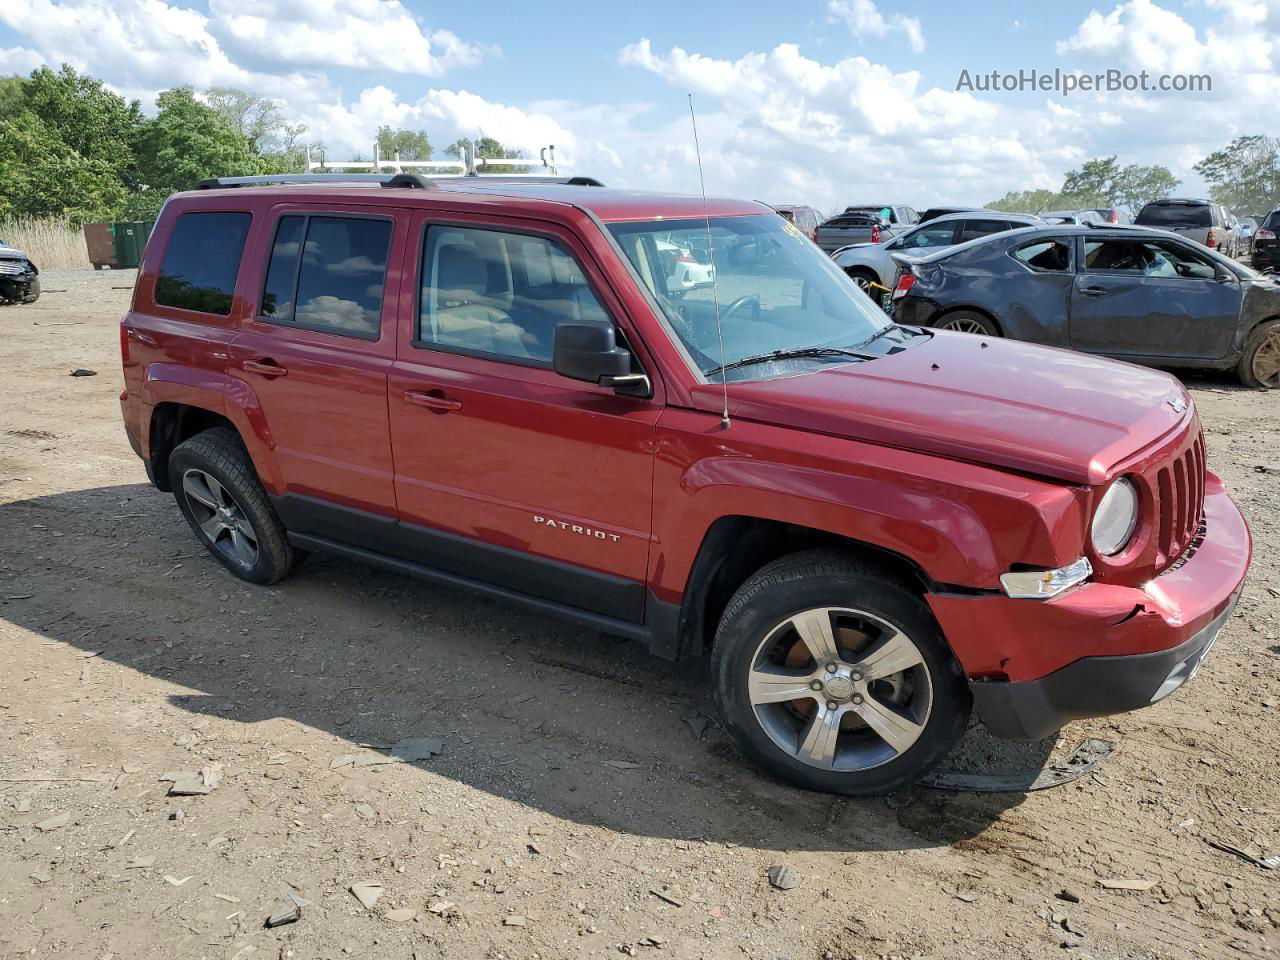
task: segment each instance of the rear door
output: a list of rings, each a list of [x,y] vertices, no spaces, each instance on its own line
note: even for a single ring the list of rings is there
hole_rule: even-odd
[[[408,227],[406,215],[383,207],[335,209],[294,204],[273,207],[269,219],[270,237],[256,309],[232,344],[233,370],[254,397],[270,434],[287,489],[276,505],[289,529],[378,548],[377,519],[393,525],[396,513],[386,392],[387,376],[395,355],[395,319],[400,289],[399,274],[391,265],[399,262]]]
[[[412,250],[404,271],[417,275],[414,297],[404,297],[397,358],[390,379],[389,404],[396,463],[395,483],[405,552],[416,562],[629,622],[641,620],[649,545],[655,424],[662,408],[660,382],[653,398],[622,397],[611,389],[561,377],[551,367],[554,329],[562,319],[616,323],[625,339],[621,309],[589,255],[571,231],[549,223],[460,215],[438,220],[425,210],[414,219]]]
[[[1075,349],[1121,357],[1183,359],[1216,359],[1226,356],[1237,325],[1242,293],[1238,279],[1219,280],[1215,262],[1190,244],[1169,240],[1149,240],[1128,236],[1085,236],[1077,238],[1079,268],[1072,291],[1070,313],[1071,344]]]

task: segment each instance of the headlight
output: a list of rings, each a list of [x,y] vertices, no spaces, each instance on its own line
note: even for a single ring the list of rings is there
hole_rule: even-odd
[[[1121,551],[1129,542],[1137,525],[1138,513],[1138,498],[1137,491],[1130,479],[1122,478],[1113,483],[1100,499],[1091,526],[1093,548],[1102,556],[1111,556]]]

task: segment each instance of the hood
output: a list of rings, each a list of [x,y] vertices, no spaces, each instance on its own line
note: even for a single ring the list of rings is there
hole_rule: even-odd
[[[730,413],[735,417],[893,446],[1036,474],[1075,483],[1104,483],[1118,464],[1170,433],[1196,414],[1187,393],[1174,377],[1157,371],[1070,351],[966,334],[930,330],[930,339],[896,354],[869,361],[823,367],[813,373],[756,382],[729,383]],[[693,389],[697,408],[719,413],[720,385],[716,382]]]
[[[18,259],[29,260],[26,254],[22,251],[0,243],[0,259]]]

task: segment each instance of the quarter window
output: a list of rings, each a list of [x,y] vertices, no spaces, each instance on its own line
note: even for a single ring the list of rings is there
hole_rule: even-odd
[[[1037,240],[1018,247],[1011,253],[1014,257],[1033,269],[1042,272],[1071,272],[1071,255],[1069,243],[1059,240]]]
[[[381,312],[392,223],[383,219],[292,215],[280,218],[268,266],[261,307],[262,318],[340,335],[377,339],[381,328]]]
[[[223,316],[230,314],[240,262],[252,217],[248,212],[204,212],[181,214],[174,226],[156,283],[154,299],[157,304]]]
[[[422,266],[422,283],[417,346],[484,355],[545,366],[551,363],[555,326],[564,321],[612,323],[596,297],[578,263],[562,244],[549,238],[484,229],[434,225],[427,229]]]
[[[964,225],[957,242],[961,243],[981,237],[1005,231],[1010,228],[1007,221],[987,219],[972,219],[964,221]]]
[[[929,224],[919,228],[906,235],[898,245],[898,249],[909,249],[948,246],[955,242],[956,223],[952,221],[940,224]]]

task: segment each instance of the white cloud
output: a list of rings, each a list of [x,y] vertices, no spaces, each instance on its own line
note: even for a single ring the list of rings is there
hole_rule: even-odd
[[[45,64],[45,58],[37,51],[21,47],[0,48],[0,74],[26,74]]]
[[[907,16],[901,13],[895,13],[886,18],[879,10],[873,0],[829,0],[828,9],[831,16],[845,22],[855,37],[883,37],[892,32],[899,32],[903,34],[913,52],[922,53],[926,44],[921,24],[918,18]]]
[[[398,0],[263,0],[249,5],[240,0],[210,0],[210,31],[233,56],[246,57],[265,63],[273,62],[312,67],[339,66],[435,76],[440,76],[454,68],[474,65],[482,59],[483,51],[446,30],[427,31]]]

